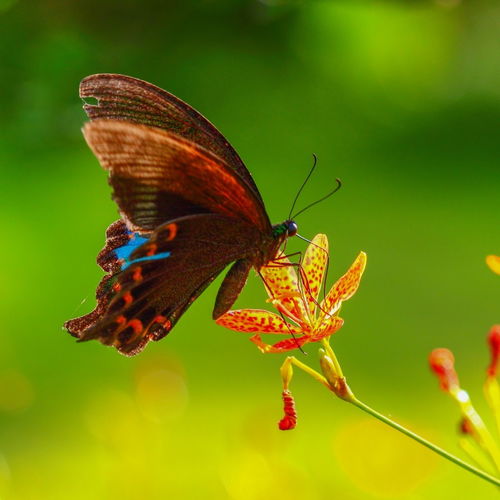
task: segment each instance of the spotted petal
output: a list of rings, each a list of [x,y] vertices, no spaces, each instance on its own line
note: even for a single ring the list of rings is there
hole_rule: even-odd
[[[215,322],[222,326],[239,332],[254,333],[258,332],[260,333],[297,335],[302,333],[302,330],[296,326],[285,322],[281,317],[273,313],[264,310],[254,309],[243,309],[239,310],[232,310],[219,317]]]
[[[264,353],[280,353],[290,351],[301,347],[310,341],[310,337],[306,335],[294,338],[290,338],[276,343],[272,345],[264,343],[261,339],[260,335],[258,333],[249,339],[255,344],[256,344],[260,351]]]
[[[361,277],[364,271],[366,264],[366,254],[362,251],[356,259],[347,272],[335,283],[322,303],[321,306],[322,313],[320,321],[322,322],[331,320],[339,309],[342,302],[349,299],[356,291],[359,285]]]
[[[324,338],[332,335],[338,331],[343,325],[344,321],[343,319],[337,316],[333,316],[328,319],[326,319],[316,328],[311,336],[311,342],[316,342]]]
[[[500,256],[490,255],[486,258],[487,265],[489,266],[491,270],[497,274],[500,274]]]
[[[266,289],[273,305],[284,314],[301,326],[304,326],[310,323],[308,318],[299,287],[296,270],[281,252],[276,260],[271,264],[260,269],[260,272],[264,280]]]
[[[328,240],[325,234],[317,234],[314,238],[306,250],[302,264],[302,269],[304,277],[304,291],[305,295],[311,315],[314,315],[317,307],[320,289],[323,281],[328,258]]]

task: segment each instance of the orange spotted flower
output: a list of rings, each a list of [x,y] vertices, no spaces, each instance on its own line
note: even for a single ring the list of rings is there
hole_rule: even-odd
[[[250,339],[264,353],[276,353],[289,351],[301,347],[307,343],[320,341],[332,335],[342,327],[344,321],[338,315],[342,302],[348,299],[356,292],[366,264],[366,254],[361,252],[349,269],[333,286],[326,296],[320,301],[320,290],[324,279],[328,261],[328,241],[326,235],[318,234],[307,248],[300,269],[300,280],[294,265],[284,255],[280,255],[275,262],[260,269],[269,297],[269,301],[276,307],[280,315],[259,309],[251,309],[231,310],[216,320],[219,325],[240,332],[255,333]],[[275,334],[289,337],[272,345],[263,342],[260,334]]]

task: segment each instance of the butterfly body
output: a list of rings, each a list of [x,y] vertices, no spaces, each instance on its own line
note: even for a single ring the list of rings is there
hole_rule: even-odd
[[[96,290],[97,306],[90,314],[66,322],[67,331],[81,340],[97,339],[127,355],[137,354],[151,340],[158,340],[168,333],[188,307],[227,266],[233,263],[219,289],[213,313],[215,319],[231,307],[245,283],[251,268],[259,269],[274,259],[286,238],[296,233],[296,224],[291,220],[272,226],[252,177],[235,151],[218,131],[196,111],[172,95],[148,83],[125,76],[104,74],[91,76],[82,80],[81,97],[97,97],[98,105],[84,104],[91,121],[84,126],[83,133],[90,147],[109,174],[109,181],[122,218],[108,228],[105,248],[98,254],[97,263],[107,272]]]

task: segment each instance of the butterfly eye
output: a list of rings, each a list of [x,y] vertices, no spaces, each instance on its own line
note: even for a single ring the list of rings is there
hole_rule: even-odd
[[[295,236],[297,233],[298,228],[297,224],[293,221],[287,221],[287,232],[288,236]]]

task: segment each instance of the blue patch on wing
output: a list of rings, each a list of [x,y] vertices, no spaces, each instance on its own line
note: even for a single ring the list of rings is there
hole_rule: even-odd
[[[139,247],[148,241],[149,238],[141,236],[137,233],[129,232],[131,236],[127,244],[117,248],[114,251],[118,259],[123,260],[120,270],[124,270],[134,263],[138,262],[155,260],[159,260],[170,256],[170,252],[164,252],[150,256],[143,257],[136,259],[130,259],[131,254]]]

